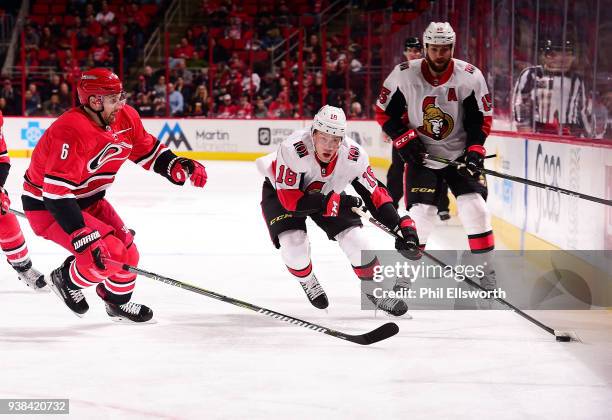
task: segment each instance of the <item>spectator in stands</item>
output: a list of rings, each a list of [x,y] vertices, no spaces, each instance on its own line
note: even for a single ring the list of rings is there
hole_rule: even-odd
[[[82,51],[89,50],[93,46],[94,42],[93,37],[89,33],[88,26],[80,26],[76,35],[77,45],[77,49]]]
[[[175,85],[172,83],[168,83],[167,87],[168,89],[168,99],[170,107],[170,115],[174,117],[182,116],[184,109],[184,100],[183,96],[180,91],[175,90]]]
[[[257,96],[253,113],[254,118],[267,118],[269,117],[268,112],[266,105],[262,96]]]
[[[352,119],[365,119],[366,117],[363,112],[361,104],[358,102],[353,102],[351,105],[350,109],[349,118]]]
[[[71,94],[69,86],[66,82],[62,82],[60,85],[59,92],[59,99],[60,107],[66,110],[73,106],[73,98]]]
[[[166,80],[165,76],[161,75],[159,75],[157,83],[153,86],[153,90],[156,98],[164,98],[165,101],[166,93]]]
[[[215,63],[226,62],[229,60],[230,56],[229,52],[223,46],[216,42],[214,38],[210,38],[210,44],[212,45],[213,51],[213,62]]]
[[[20,99],[17,93],[13,88],[11,81],[8,79],[4,80],[2,89],[0,91],[0,98],[3,98],[5,101],[5,106],[3,110],[2,110],[5,115],[18,115],[20,110]]]
[[[248,92],[252,95],[254,95],[259,91],[261,83],[261,79],[258,74],[253,72],[248,68],[244,77],[242,81],[242,88],[244,92]]]
[[[175,68],[173,71],[173,76],[176,78],[182,78],[187,85],[191,85],[193,82],[193,72],[187,68],[186,59],[180,59],[176,61]]]
[[[43,115],[51,117],[56,117],[61,115],[65,110],[65,109],[61,107],[58,93],[52,93],[50,99],[43,103]]]
[[[137,99],[135,108],[136,108],[141,117],[153,117],[155,113],[154,107],[151,101],[150,97],[150,93],[137,93]]]
[[[239,103],[237,108],[236,117],[243,119],[248,119],[252,118],[253,107],[251,103],[249,102],[249,98],[248,93],[244,95],[240,96]]]
[[[194,51],[195,51],[193,46],[189,44],[188,38],[183,37],[180,42],[176,47],[173,53],[173,58],[190,59],[188,58],[192,57]]]
[[[191,95],[192,91],[190,86],[187,85],[182,77],[177,77],[175,83],[175,90],[181,93],[182,94],[185,106],[185,111],[187,111],[187,105],[191,100]]]
[[[60,63],[57,57],[57,55],[55,51],[50,51],[47,58],[42,59],[38,64],[42,67],[47,67],[49,71],[56,72],[60,71],[61,70],[60,65]]]
[[[199,50],[203,49],[208,48],[209,28],[205,25],[199,25],[194,32],[194,46]]]
[[[31,95],[31,100],[33,104],[35,104],[37,109],[40,110],[42,109],[42,101],[40,93],[38,90],[37,85],[34,83],[30,83],[28,86],[28,90],[30,91]]]
[[[286,91],[282,91],[274,101],[273,100],[268,109],[268,114],[269,118],[293,118],[293,107],[289,99],[289,95]]]
[[[49,50],[57,47],[57,38],[52,34],[49,26],[43,26],[41,36],[40,34],[39,48]]]
[[[109,62],[111,57],[110,52],[110,48],[106,40],[101,36],[96,37],[96,43],[89,51],[94,63],[95,67],[108,67]]]
[[[284,41],[280,34],[278,27],[273,27],[267,31],[265,35],[262,39],[262,47],[270,51],[282,42]]]
[[[154,112],[154,116],[161,117],[166,116],[166,100],[165,96],[163,97],[156,97],[153,101]]]
[[[222,101],[217,110],[217,118],[235,118],[237,113],[238,107],[233,104],[231,94],[226,94],[222,96]]]
[[[189,110],[192,116],[207,116],[209,111],[208,103],[209,101],[208,91],[205,85],[199,85],[196,89],[195,93],[190,103]]]
[[[34,49],[38,49],[38,48],[40,41],[40,37],[37,32],[33,27],[32,25],[27,25],[25,31],[25,46],[26,50]]]
[[[36,102],[33,98],[32,96],[32,92],[28,89],[25,93],[25,115],[28,116],[33,116],[37,115],[40,111],[41,110],[41,106],[40,102]]]
[[[241,19],[237,16],[232,16],[229,21],[229,25],[225,26],[225,38],[228,39],[238,40],[241,39],[242,33],[242,28]]]
[[[104,26],[108,25],[109,24],[114,20],[115,16],[114,14],[109,8],[108,2],[105,0],[103,0],[102,3],[101,9],[98,13],[95,18],[98,22]]]
[[[52,93],[59,94],[61,82],[61,77],[56,73],[51,75],[49,84],[44,85],[42,90],[42,97],[43,101],[50,99]]]

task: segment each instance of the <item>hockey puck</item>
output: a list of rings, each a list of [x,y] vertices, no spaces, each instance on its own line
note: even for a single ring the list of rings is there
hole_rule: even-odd
[[[560,336],[556,336],[556,341],[561,342],[567,342],[571,341],[571,337],[569,336],[564,336],[558,335]]]

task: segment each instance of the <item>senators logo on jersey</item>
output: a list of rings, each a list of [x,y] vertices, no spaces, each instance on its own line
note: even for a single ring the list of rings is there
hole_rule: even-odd
[[[441,140],[447,137],[452,132],[454,125],[454,121],[452,117],[436,105],[436,96],[428,96],[424,98],[422,106],[423,116],[423,125],[418,127],[417,130],[421,133],[435,140]]]

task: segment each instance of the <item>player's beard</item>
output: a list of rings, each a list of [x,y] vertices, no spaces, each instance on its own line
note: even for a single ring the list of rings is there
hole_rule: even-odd
[[[443,61],[441,60],[437,62],[433,61],[429,56],[427,53],[426,58],[428,64],[433,71],[439,74],[445,71],[448,67],[450,63],[451,59],[451,58],[448,59]]]

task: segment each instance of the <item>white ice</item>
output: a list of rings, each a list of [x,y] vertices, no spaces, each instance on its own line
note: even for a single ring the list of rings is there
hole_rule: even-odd
[[[534,315],[554,328],[576,330],[584,343],[562,343],[510,311],[413,311],[413,320],[399,319],[400,334],[373,346],[359,346],[145,278],[139,278],[133,301],[147,304],[155,311],[156,325],[120,325],[110,322],[94,290],[85,291],[91,309],[82,320],[73,315],[54,294],[36,294],[24,288],[7,264],[0,266],[0,398],[69,398],[71,418],[153,418],[210,419],[243,418],[287,419],[336,418],[460,419],[491,418],[609,419],[612,407],[612,315],[611,311],[541,312]],[[339,248],[314,226],[310,230],[314,268],[331,301],[328,313],[311,308],[300,288],[289,276],[268,237],[259,206],[261,181],[252,162],[207,162],[209,182],[204,190],[175,187],[159,176],[126,163],[107,196],[129,226],[136,230],[136,240],[141,256],[141,268],[349,333],[362,333],[390,320],[359,309],[359,283]],[[22,224],[36,267],[50,273],[68,254],[54,244],[35,237],[26,223]],[[429,244],[433,247],[466,247],[465,235],[459,226],[440,226]],[[15,208],[21,208],[19,194],[27,160],[15,158],[7,186]],[[376,247],[393,248],[389,238],[374,228],[366,227]]]

